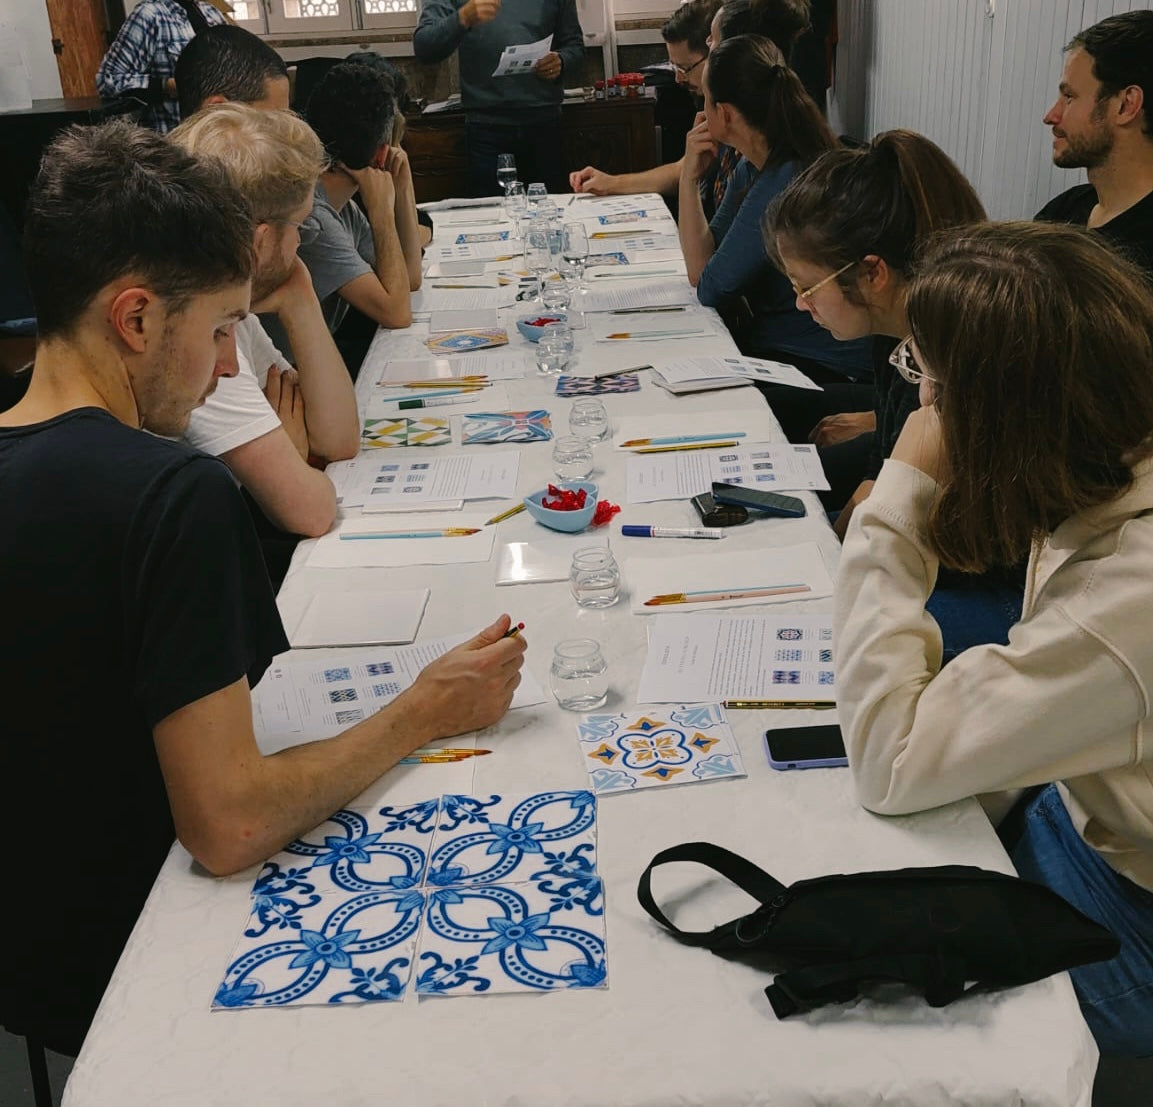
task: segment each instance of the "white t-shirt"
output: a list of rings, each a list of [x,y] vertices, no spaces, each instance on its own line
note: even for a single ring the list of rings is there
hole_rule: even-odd
[[[220,377],[215,391],[203,404],[192,412],[183,440],[192,446],[217,457],[281,427],[281,422],[262,392],[269,367],[274,364],[283,369],[292,368],[266,333],[255,315],[250,314],[236,325],[235,334],[239,371],[236,377]]]

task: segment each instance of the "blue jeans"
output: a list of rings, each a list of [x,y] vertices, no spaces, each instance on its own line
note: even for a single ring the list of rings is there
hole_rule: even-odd
[[[1054,784],[1044,788],[1026,807],[1023,834],[1010,852],[1020,877],[1048,886],[1087,916],[1109,928],[1122,944],[1118,957],[1069,970],[1083,1015],[1103,1054],[1143,1057],[1153,1055],[1153,894],[1117,873],[1077,835]]]
[[[942,666],[967,649],[980,644],[1007,644],[1009,628],[1021,619],[1023,589],[1013,581],[1004,579],[1004,573],[975,575],[941,572],[935,589],[926,602],[926,609],[938,624],[942,634],[943,646]]]

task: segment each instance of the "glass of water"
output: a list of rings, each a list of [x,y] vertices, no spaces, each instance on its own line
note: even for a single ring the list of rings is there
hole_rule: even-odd
[[[507,195],[509,186],[517,180],[517,170],[514,155],[510,153],[502,153],[497,155],[496,168],[497,180],[503,191]]]
[[[607,412],[602,402],[596,398],[582,398],[574,401],[569,416],[569,429],[573,435],[596,442],[603,441],[610,431]]]
[[[547,280],[542,290],[542,298],[544,306],[548,309],[566,311],[570,305],[572,297],[572,291],[567,281],[562,278]]]
[[[574,552],[570,570],[570,588],[579,607],[594,609],[607,608],[617,603],[620,595],[620,570],[611,550],[607,545],[581,548]]]
[[[546,186],[540,182],[533,182],[528,185],[527,192],[527,198],[530,210],[535,213],[542,201],[547,200],[548,196]]]
[[[538,372],[543,375],[551,376],[560,374],[564,369],[569,359],[569,354],[564,345],[563,341],[554,336],[545,335],[537,343],[535,356]]]
[[[593,470],[593,452],[591,440],[569,435],[558,437],[555,441],[552,455],[554,472],[561,480],[583,480],[590,476]]]
[[[524,258],[525,268],[536,277],[536,299],[540,299],[543,305],[542,292],[544,276],[551,268],[551,257],[547,230],[539,226],[537,220],[530,220],[524,233]]]
[[[567,312],[564,321],[546,324],[543,330],[542,339],[551,338],[560,342],[563,346],[567,357],[571,357],[575,347],[575,342],[572,330],[567,321]]]
[[[507,187],[504,203],[505,210],[508,217],[515,225],[518,238],[521,234],[521,224],[527,214],[527,202],[525,186],[520,181],[514,181]]]
[[[599,643],[591,639],[571,639],[556,643],[550,674],[550,688],[559,706],[566,710],[585,711],[596,709],[606,703],[608,690],[607,666]]]

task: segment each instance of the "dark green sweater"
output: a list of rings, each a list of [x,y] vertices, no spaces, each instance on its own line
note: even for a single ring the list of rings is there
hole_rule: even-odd
[[[467,0],[425,0],[413,41],[414,55],[423,63],[438,63],[458,50],[462,101],[468,122],[523,125],[557,118],[565,85],[579,82],[583,68],[584,42],[574,0],[503,0],[498,18],[467,29],[461,25],[457,13]],[[529,44],[547,37],[553,35],[552,49],[562,58],[562,73],[556,80],[548,81],[531,74],[496,78],[492,76],[505,46]]]

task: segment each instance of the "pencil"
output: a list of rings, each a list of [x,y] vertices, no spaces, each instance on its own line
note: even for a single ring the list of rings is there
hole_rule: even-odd
[[[617,340],[668,337],[708,337],[705,331],[666,330],[662,331],[617,332],[606,335],[606,340]]]
[[[619,443],[623,447],[657,446],[709,442],[746,437],[746,432],[718,432],[710,434],[705,434],[670,436],[632,439]]]
[[[506,638],[511,638],[518,637],[520,632],[525,628],[524,622],[520,622],[513,627],[501,637]]]
[[[449,537],[468,536],[478,533],[481,528],[445,528],[436,530],[416,531],[386,531],[355,533],[343,533],[339,535],[340,540],[408,539],[415,539]]]
[[[490,754],[492,750],[475,748],[422,747],[412,751],[408,756],[414,757],[421,756],[444,755],[455,755],[463,758]]]
[[[612,309],[607,314],[620,314],[627,315],[678,312],[683,312],[687,310],[687,306],[681,304],[680,306],[646,307],[619,309]]]
[[[632,451],[637,454],[651,454],[667,452],[674,452],[691,450],[735,447],[739,444],[734,440],[701,443],[637,448]]]
[[[721,602],[739,599],[767,597],[786,594],[810,592],[811,588],[806,584],[790,584],[786,585],[742,588],[725,591],[687,592],[654,596],[644,602],[644,606],[663,606],[694,603]]]
[[[817,709],[831,709],[836,707],[835,701],[793,701],[771,700],[739,699],[737,700],[726,700],[722,702],[725,708],[742,709],[790,709],[794,708]]]
[[[500,522],[525,510],[525,504],[522,502],[487,520],[485,525],[492,525]]]

